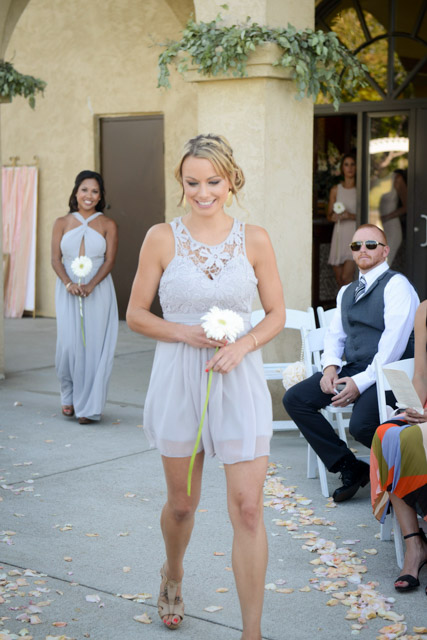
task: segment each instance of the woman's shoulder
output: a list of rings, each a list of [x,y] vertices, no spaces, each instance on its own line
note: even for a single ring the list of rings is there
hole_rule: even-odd
[[[245,224],[245,231],[246,241],[250,243],[256,244],[258,246],[264,246],[267,244],[271,244],[269,235],[267,231],[264,227],[258,225],[252,224]]]
[[[73,220],[73,216],[70,212],[66,214],[58,217],[59,218],[56,218],[54,223],[54,227],[58,229],[62,229],[65,228],[70,221]]]
[[[113,219],[108,217],[104,214],[103,214],[97,218],[96,218],[106,231],[108,231],[117,230],[118,226],[116,222]]]
[[[164,243],[173,240],[173,231],[170,223],[165,222],[156,224],[149,228],[146,234],[144,242],[146,243],[162,245]]]

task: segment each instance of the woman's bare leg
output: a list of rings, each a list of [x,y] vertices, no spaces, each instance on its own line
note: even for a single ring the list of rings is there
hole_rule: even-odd
[[[346,260],[343,264],[337,265],[333,265],[333,269],[336,281],[339,287],[343,286],[352,282],[354,279],[355,263],[351,260]]]
[[[343,265],[333,265],[333,269],[336,281],[339,287],[343,286],[342,285],[342,269]]]
[[[419,566],[423,560],[427,559],[427,546],[420,536],[414,536],[405,540],[406,546],[404,565],[400,574],[401,575],[409,574],[417,578]],[[390,498],[402,531],[403,536],[419,531],[419,523],[415,510],[395,495],[391,494]],[[405,587],[408,583],[406,581],[400,582],[396,581],[397,586]]]
[[[228,508],[234,532],[232,559],[233,568],[241,609],[243,625],[242,640],[261,640],[261,619],[264,595],[265,578],[268,556],[267,541],[263,517],[263,486],[267,472],[268,457],[264,456],[251,461],[225,465],[227,488]]]
[[[346,260],[342,266],[341,277],[341,286],[349,284],[354,280],[355,264],[353,260]]]
[[[202,471],[203,470],[204,452],[200,452],[196,457],[192,473],[191,496],[187,497],[187,480],[190,458],[173,458],[162,456],[168,494],[166,503],[163,508],[160,522],[164,540],[167,560],[165,567],[166,576],[170,579],[181,583],[183,576],[183,563],[184,555],[190,539],[194,524],[194,514],[200,499]],[[174,619],[172,615],[164,618],[166,624]],[[181,595],[180,589],[177,595]]]

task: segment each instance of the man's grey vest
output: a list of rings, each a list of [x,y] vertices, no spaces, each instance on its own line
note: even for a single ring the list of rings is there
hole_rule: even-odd
[[[348,363],[356,363],[367,366],[371,363],[378,350],[378,344],[385,328],[384,319],[384,289],[391,278],[398,273],[389,269],[378,277],[368,290],[358,301],[354,303],[354,293],[360,281],[355,281],[348,286],[343,295],[341,305],[342,324],[347,337],[345,344],[345,356]],[[409,340],[402,358],[413,357],[413,334]]]

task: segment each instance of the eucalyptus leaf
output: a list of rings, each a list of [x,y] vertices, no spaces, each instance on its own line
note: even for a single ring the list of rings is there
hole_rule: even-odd
[[[39,92],[43,94],[46,84],[45,82],[32,76],[22,74],[15,69],[11,63],[0,60],[0,96],[12,98],[16,96],[21,96],[28,99],[30,107],[34,109],[35,105],[35,94]]]
[[[159,72],[158,79],[158,87],[170,87],[168,66],[173,63],[182,71],[182,67],[175,59],[179,52],[186,52],[190,54],[192,63],[202,75],[231,74],[236,77],[243,77],[247,76],[246,67],[250,53],[266,43],[276,43],[280,50],[279,57],[271,65],[290,68],[297,87],[297,99],[307,96],[315,100],[319,94],[328,94],[337,110],[339,105],[343,87],[351,93],[360,86],[367,85],[365,74],[367,69],[339,40],[335,33],[304,29],[298,30],[290,24],[285,28],[274,28],[251,22],[249,16],[243,24],[225,25],[220,14],[215,19],[208,23],[189,20],[183,31],[181,40],[170,42],[159,56],[158,61]]]

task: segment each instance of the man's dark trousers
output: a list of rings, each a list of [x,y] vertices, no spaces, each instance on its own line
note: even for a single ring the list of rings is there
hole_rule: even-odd
[[[320,387],[321,372],[315,374],[290,388],[284,395],[283,402],[285,409],[316,453],[322,460],[329,471],[337,471],[339,467],[339,461],[344,457],[352,454],[345,442],[341,440],[327,419],[322,416],[319,410],[330,404],[333,395],[323,393]],[[379,418],[376,385],[374,384],[361,394],[355,401],[350,421],[349,430],[355,439],[370,448],[375,431],[379,425]],[[354,375],[364,370],[367,366],[345,365],[339,374],[340,378]],[[387,402],[393,405],[394,399],[393,393],[387,392]]]

